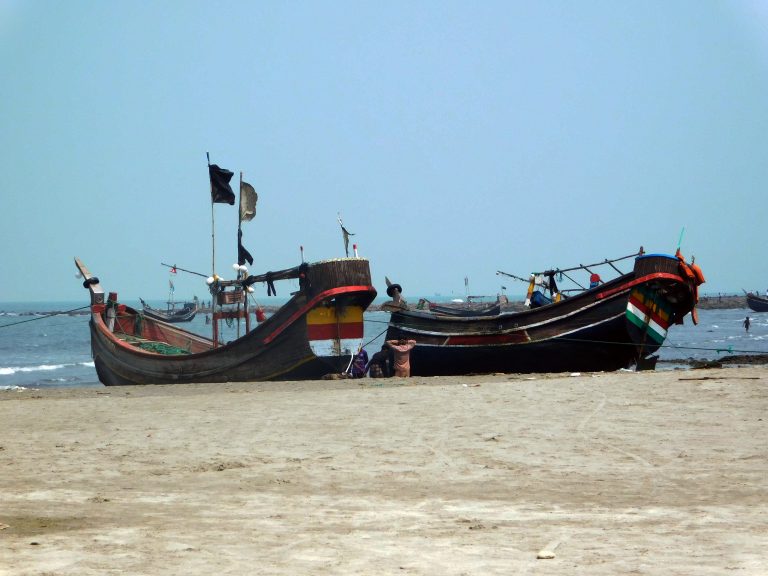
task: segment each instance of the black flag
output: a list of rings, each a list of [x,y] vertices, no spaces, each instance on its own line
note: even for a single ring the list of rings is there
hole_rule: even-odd
[[[217,164],[209,165],[209,174],[211,185],[211,191],[212,203],[226,203],[231,205],[235,205],[235,195],[229,183],[233,175],[231,171],[221,168]]]
[[[238,265],[243,265],[247,261],[251,266],[253,263],[253,259],[251,255],[248,251],[242,244],[242,231],[238,229]]]

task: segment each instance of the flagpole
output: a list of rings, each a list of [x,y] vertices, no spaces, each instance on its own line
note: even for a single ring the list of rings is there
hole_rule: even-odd
[[[237,259],[238,267],[240,264],[241,227],[242,219],[242,194],[243,172],[240,170],[239,195],[239,202],[237,207],[238,219],[237,254]],[[250,332],[249,327],[248,298],[247,288],[243,287],[243,309],[245,316],[245,328],[246,334]],[[238,313],[238,339],[240,335],[240,316]],[[240,280],[241,274],[239,268],[238,268],[237,276]]]
[[[211,199],[211,214],[212,230],[211,234],[212,242],[212,272],[211,277],[215,278],[215,234],[213,182],[211,179],[210,170],[210,160],[209,153],[206,151],[207,162],[209,170],[210,193]],[[218,347],[218,321],[216,313],[216,295],[212,291],[211,296],[212,333],[213,344],[214,348]]]
[[[215,228],[214,213],[213,190],[213,183],[210,178],[210,159],[209,154],[210,153],[206,152],[207,162],[209,170],[210,195],[211,197],[211,211],[212,231],[211,235],[212,239],[212,276],[215,275]]]
[[[241,235],[242,211],[242,193],[243,173],[244,172],[240,171],[239,196],[239,203],[237,211],[238,215],[238,232],[237,257],[238,265],[240,260],[240,249],[239,251]]]

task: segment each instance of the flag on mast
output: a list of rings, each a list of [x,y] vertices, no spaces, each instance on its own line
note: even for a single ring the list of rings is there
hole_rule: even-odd
[[[238,265],[243,266],[247,260],[248,264],[253,266],[253,259],[251,255],[247,249],[242,245],[242,230],[238,229]]]
[[[258,195],[252,185],[241,180],[240,187],[240,221],[249,221],[254,218],[256,211],[256,206],[258,199]]]
[[[212,203],[226,203],[231,205],[235,205],[235,195],[229,183],[234,172],[221,168],[217,164],[209,165],[209,174],[211,185],[211,191]]]

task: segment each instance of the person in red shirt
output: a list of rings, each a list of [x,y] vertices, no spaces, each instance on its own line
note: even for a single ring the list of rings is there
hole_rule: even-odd
[[[397,377],[404,377],[406,378],[410,376],[410,350],[415,347],[417,341],[413,340],[400,339],[398,340],[390,340],[386,341],[386,345],[392,349],[394,354],[394,375]]]

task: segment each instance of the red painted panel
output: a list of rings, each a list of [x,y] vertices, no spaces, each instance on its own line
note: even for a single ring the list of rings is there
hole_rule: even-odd
[[[345,339],[362,338],[364,329],[362,321],[357,323],[327,324],[323,324],[307,325],[308,340],[318,340]]]

